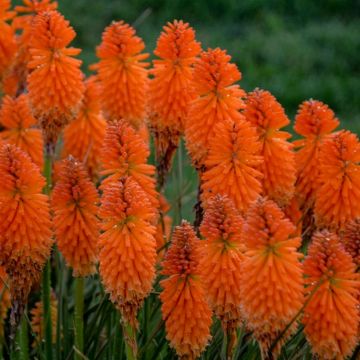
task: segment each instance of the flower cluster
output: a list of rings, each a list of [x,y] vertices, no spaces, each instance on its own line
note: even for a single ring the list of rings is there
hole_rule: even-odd
[[[340,122],[328,105],[313,99],[302,102],[295,117],[294,130],[300,138],[292,142],[289,126],[291,122],[280,102],[268,91],[257,88],[247,93],[238,84],[242,74],[225,49],[215,47],[203,51],[193,28],[181,19],[166,23],[158,39],[152,62],[146,62],[145,44],[133,27],[122,21],[115,21],[106,27],[96,51],[98,62],[89,68],[96,75],[85,76],[81,71],[80,49],[69,46],[77,34],[51,0],[25,0],[11,11],[9,0],[0,1],[0,357],[17,357],[18,348],[25,359],[26,336],[30,334],[34,345],[30,356],[51,358],[53,354],[87,358],[87,351],[98,358],[106,347],[113,350],[118,358],[141,359],[148,349],[160,350],[152,358],[174,358],[174,351],[180,359],[245,357],[275,359],[283,354],[292,357],[301,348],[310,349],[313,356],[322,360],[345,359],[358,353],[360,328],[360,142],[357,135],[347,130],[335,131]],[[195,196],[192,187],[198,185],[194,226],[182,218]],[[167,176],[179,145],[177,168],[169,182]],[[191,164],[199,182],[189,177]],[[84,339],[84,334],[96,334],[97,338]],[[181,140],[189,156],[184,160]],[[41,301],[39,288],[42,272]],[[75,326],[69,326],[69,315]],[[71,290],[76,295],[68,300]],[[21,322],[20,334],[15,336]]]

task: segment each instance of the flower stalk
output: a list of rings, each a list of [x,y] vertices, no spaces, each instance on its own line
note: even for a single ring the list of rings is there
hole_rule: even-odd
[[[21,322],[20,327],[18,331],[18,335],[19,353],[18,359],[21,360],[28,360],[29,358],[29,351],[28,328],[27,319],[23,315]]]
[[[124,321],[123,326],[123,331],[125,339],[125,348],[126,356],[127,360],[136,360],[137,358],[137,350],[136,333],[136,328],[129,323],[125,323]]]
[[[75,277],[75,316],[74,320],[75,324],[75,346],[78,351],[75,354],[75,360],[79,360],[83,358],[81,355],[84,350],[84,292],[84,277]]]
[[[42,290],[43,312],[43,322],[45,345],[45,356],[48,360],[52,359],[52,332],[51,309],[51,265],[49,259],[46,264],[43,272],[42,283]],[[49,195],[51,190],[52,180],[52,158],[53,153],[51,148],[48,144],[46,147],[45,161],[44,168],[44,175],[46,179],[46,183],[44,191],[45,194]]]

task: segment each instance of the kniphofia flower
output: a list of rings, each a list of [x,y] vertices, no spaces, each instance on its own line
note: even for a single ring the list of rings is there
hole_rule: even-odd
[[[4,323],[7,317],[7,312],[11,305],[10,294],[10,292],[8,286],[8,275],[7,275],[4,267],[0,265],[0,340],[3,341],[4,337]]]
[[[313,352],[323,359],[344,359],[351,354],[358,341],[359,314],[357,297],[359,293],[360,280],[350,255],[346,252],[337,235],[326,231],[314,233],[308,254],[304,262],[304,269],[307,297],[308,301],[304,311],[303,322],[305,326],[304,331],[306,336],[312,347]]]
[[[316,194],[314,213],[317,225],[321,227],[326,227],[336,229],[343,228],[346,222],[360,216],[360,143],[358,137],[354,134],[348,131],[343,130],[334,134],[328,139],[322,145],[319,157],[319,185]]]
[[[195,360],[205,348],[210,338],[211,313],[205,297],[205,293],[201,277],[200,263],[201,255],[200,244],[191,225],[184,220],[180,226],[176,227],[173,233],[171,245],[166,254],[162,264],[163,266],[162,274],[168,277],[159,283],[163,289],[160,295],[162,306],[162,317],[165,322],[166,336],[170,343],[181,359]]]
[[[29,49],[31,57],[28,67],[31,71],[27,78],[28,84],[27,84],[30,102],[35,116],[39,121],[44,133],[46,144],[50,144],[54,145],[61,130],[69,121],[73,119],[80,105],[84,91],[83,76],[80,69],[81,61],[73,57],[80,53],[80,49],[67,47],[76,35],[74,30],[59,12],[54,10],[39,13],[34,19],[32,26],[32,35]]]
[[[9,10],[11,4],[9,0],[0,0],[0,93],[4,92],[4,83],[9,75],[10,68],[13,60],[15,56],[17,50],[17,46],[14,31],[12,27],[8,22],[10,20],[15,16],[15,12]]]
[[[215,134],[210,145],[208,157],[205,163],[206,170],[202,176],[202,193],[203,202],[218,193],[227,196],[234,201],[236,208],[242,212],[246,211],[250,203],[256,199],[260,194],[262,190],[261,182],[262,178],[261,168],[263,159],[260,154],[261,150],[261,144],[256,133],[256,129],[251,126],[246,120],[238,120],[236,121],[228,120],[223,122],[219,122],[215,128]]]
[[[132,177],[122,178],[105,186],[99,213],[102,220],[102,233],[99,240],[100,252],[99,256],[100,268],[100,274],[106,291],[110,293],[110,297],[113,303],[119,308],[126,323],[130,323],[133,327],[137,325],[136,316],[137,312],[145,298],[150,292],[155,274],[156,252],[156,242],[154,236],[156,228],[151,224],[155,211],[148,198],[137,182]]]
[[[309,100],[302,103],[299,108],[295,121],[294,129],[299,135],[303,136],[303,139],[294,141],[294,145],[299,148],[295,156],[298,175],[296,186],[297,195],[300,200],[301,207],[311,207],[313,204],[315,192],[318,186],[319,170],[319,156],[321,145],[331,132],[338,127],[339,123],[332,110],[325,104],[319,101],[313,100]]]
[[[99,238],[99,222],[97,218],[97,212],[98,194],[95,186],[90,179],[82,163],[76,160],[72,156],[61,162],[56,185],[52,194],[52,208],[54,212],[54,226],[58,247],[65,259],[68,265],[72,267],[74,272],[74,276],[86,276],[92,274],[96,271],[98,236]]]
[[[236,65],[230,62],[232,57],[225,52],[227,51],[216,48],[202,52],[199,59],[195,64],[193,85],[196,96],[195,100],[191,102],[185,130],[186,145],[193,163],[196,168],[200,169],[204,164],[212,140],[216,134],[216,124],[230,119],[236,121],[243,118],[239,111],[244,109],[245,105],[242,99],[246,93],[235,83],[241,79],[241,74]]]
[[[207,240],[201,242],[202,253],[201,264],[201,269],[206,295],[212,308],[223,324],[224,331],[228,331],[235,330],[240,324],[241,317],[240,312],[241,294],[240,296],[241,278],[240,266],[244,258],[244,246],[241,235],[243,220],[233,203],[227,196],[216,195],[209,200],[200,229],[202,236]]]
[[[44,321],[43,316],[44,318],[43,309],[43,302],[38,300],[30,311],[31,319],[31,331],[35,334],[35,338],[32,345],[35,348],[40,345],[43,340],[44,342],[44,336],[43,325]],[[51,315],[52,333],[52,344],[56,343],[57,334],[58,306],[58,302],[54,293],[52,291],[50,302]]]
[[[96,54],[100,60],[98,64],[91,66],[98,71],[98,78],[101,90],[100,95],[105,116],[110,120],[119,120],[123,118],[130,122],[135,128],[139,128],[144,121],[148,87],[148,80],[146,67],[150,64],[143,61],[150,55],[142,52],[145,47],[143,40],[136,35],[136,31],[130,26],[122,21],[114,22],[106,28],[102,35],[102,43],[97,47]]]
[[[351,256],[354,262],[358,269],[360,268],[360,217],[355,219],[348,222],[345,227],[341,239],[344,246],[346,250]]]
[[[193,66],[197,56],[201,49],[200,44],[195,39],[195,33],[188,23],[176,20],[172,23],[169,23],[163,27],[163,31],[158,39],[156,48],[153,53],[159,58],[153,61],[154,66],[150,73],[154,76],[150,83],[150,116],[149,120],[155,140],[155,145],[156,153],[159,164],[159,180],[161,186],[164,181],[164,177],[171,166],[172,158],[175,150],[177,149],[180,135],[183,133],[188,109],[190,101],[194,98],[193,83]]]
[[[108,124],[101,154],[101,160],[103,169],[102,174],[108,177],[102,183],[102,188],[111,182],[116,182],[121,178],[125,176],[131,176],[140,186],[144,190],[153,206],[157,208],[159,205],[158,194],[155,188],[155,180],[153,176],[155,172],[154,166],[146,163],[150,154],[148,146],[144,141],[140,134],[130,126],[128,122],[123,120]]]
[[[246,246],[245,259],[240,270],[242,275],[241,285],[242,309],[249,328],[254,334],[255,338],[259,341],[263,354],[270,350],[270,346],[284,330],[303,305],[303,274],[300,259],[302,255],[297,250],[301,244],[301,238],[296,235],[296,228],[273,201],[261,198],[252,204],[247,214],[243,229],[243,240]],[[296,327],[295,322],[282,337],[273,350],[278,355],[281,346]]]
[[[83,101],[76,117],[64,130],[64,138],[63,157],[71,155],[80,160],[84,163],[90,175],[95,178],[99,175],[100,167],[100,161],[99,154],[101,150],[104,139],[106,127],[106,122],[101,113],[100,96],[99,88],[94,77],[90,77],[85,83],[85,89]]]
[[[258,89],[256,89],[248,95],[246,101],[246,108],[243,114],[251,124],[256,127],[262,147],[262,155],[264,159],[262,170],[264,175],[263,180],[263,194],[273,200],[281,206],[288,204],[294,194],[296,177],[295,156],[292,150],[292,145],[287,140],[292,136],[287,132],[279,130],[290,123],[281,104],[275,98],[270,92]]]
[[[17,14],[12,23],[12,27],[16,30],[17,34],[16,40],[17,46],[17,52],[12,62],[9,74],[4,85],[6,92],[13,97],[17,93],[23,92],[26,86],[26,80],[28,73],[27,64],[31,59],[31,55],[29,51],[30,43],[32,35],[32,23],[36,15],[42,11],[55,10],[57,7],[57,2],[49,0],[23,0],[23,5],[14,6]]]
[[[4,140],[7,143],[16,145],[30,156],[34,163],[38,165],[42,170],[43,162],[43,143],[41,130],[34,128],[37,122],[33,116],[29,104],[28,97],[25,93],[16,98],[12,98],[9,96],[4,97],[0,111],[0,123],[5,129],[0,132],[0,138]]]
[[[9,275],[13,309],[13,326],[18,322],[26,302],[32,285],[39,281],[42,269],[50,253],[52,243],[51,228],[48,199],[47,195],[42,194],[42,190],[45,184],[45,180],[41,174],[39,168],[33,163],[28,155],[15,146],[6,144],[0,147],[0,176],[2,183],[0,190],[0,261]]]
[[[15,7],[18,17],[14,21],[18,24],[16,27],[24,29],[31,25],[34,15],[38,14],[39,12],[52,10],[56,10],[58,6],[57,1],[49,0],[22,0],[23,4]]]

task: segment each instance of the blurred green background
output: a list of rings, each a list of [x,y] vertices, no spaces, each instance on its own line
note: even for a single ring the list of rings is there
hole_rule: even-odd
[[[152,52],[155,47],[157,38],[164,24],[174,19],[182,19],[188,21],[196,30],[198,39],[202,42],[203,48],[219,46],[226,49],[238,65],[243,75],[240,85],[247,91],[260,87],[271,91],[284,106],[288,115],[293,119],[299,103],[306,99],[312,98],[324,101],[336,112],[344,126],[360,134],[360,1],[332,0],[315,1],[309,0],[131,0],[58,0],[60,11],[70,20],[78,35],[75,45],[83,48],[82,56],[85,66],[96,61],[95,46],[99,44],[102,30],[113,20],[123,20],[135,25],[140,36],[144,38],[147,52]]]

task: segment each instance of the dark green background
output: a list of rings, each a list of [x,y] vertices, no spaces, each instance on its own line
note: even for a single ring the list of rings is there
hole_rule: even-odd
[[[288,115],[293,118],[299,103],[306,99],[312,98],[324,101],[336,112],[344,126],[360,133],[360,103],[359,99],[360,85],[360,1],[332,0],[325,1],[303,0],[177,0],[59,0],[59,9],[71,22],[78,34],[75,45],[84,49],[81,56],[85,62],[85,66],[95,61],[95,46],[99,44],[102,30],[113,20],[123,20],[136,25],[139,35],[143,37],[146,43],[146,51],[152,52],[163,24],[174,19],[182,19],[190,22],[197,32],[197,38],[202,42],[203,48],[218,46],[227,49],[241,70],[243,77],[240,83],[244,89],[251,90],[257,86],[271,91],[284,106]]]

